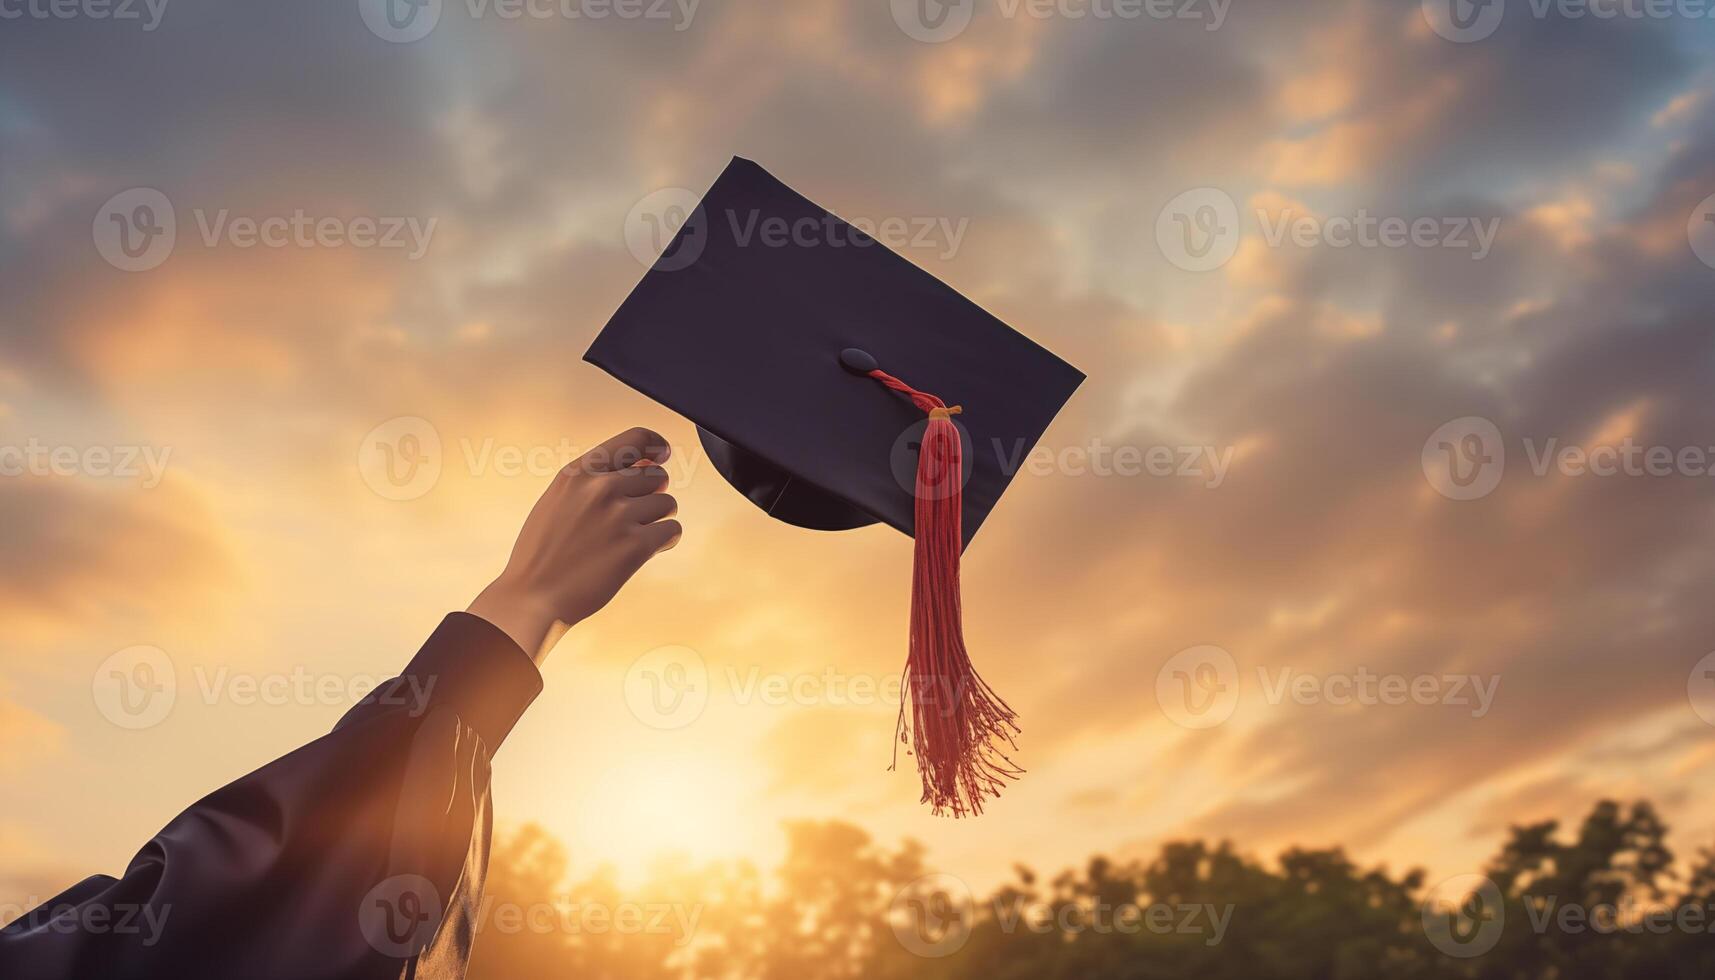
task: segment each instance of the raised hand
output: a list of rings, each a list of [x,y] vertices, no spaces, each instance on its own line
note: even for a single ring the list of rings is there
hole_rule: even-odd
[[[573,624],[600,610],[651,557],[676,545],[682,533],[675,499],[665,491],[668,476],[662,466],[671,453],[666,440],[641,426],[619,434],[563,468],[533,508],[521,530],[504,571],[473,602],[467,610],[500,628],[538,661],[546,657],[545,640],[555,623]]]

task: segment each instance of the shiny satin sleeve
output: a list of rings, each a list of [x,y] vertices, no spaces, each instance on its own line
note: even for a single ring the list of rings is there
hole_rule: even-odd
[[[474,615],[448,615],[404,670],[351,709],[332,732],[197,801],[141,848],[121,877],[91,876],[0,930],[0,978],[7,980],[128,980],[132,978],[286,979],[461,978],[469,958],[491,838],[490,758],[542,687],[540,675],[528,656],[500,630]]]

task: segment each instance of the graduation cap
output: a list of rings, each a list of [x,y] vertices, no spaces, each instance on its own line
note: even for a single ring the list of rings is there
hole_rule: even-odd
[[[896,734],[918,758],[925,800],[939,813],[973,814],[1019,770],[1005,753],[1018,729],[1014,711],[974,672],[962,637],[959,558],[1053,418],[1084,378],[1083,374],[865,233],[801,196],[752,161],[735,158],[675,233],[663,252],[591,345],[585,358],[630,386],[691,419],[716,469],[742,494],[771,517],[812,530],[842,530],[883,522],[915,538],[910,640],[902,704]]]

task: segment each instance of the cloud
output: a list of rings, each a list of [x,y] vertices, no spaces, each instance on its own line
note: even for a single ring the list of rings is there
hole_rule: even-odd
[[[0,506],[9,516],[0,532],[0,592],[5,598],[0,604],[15,631],[14,641],[44,640],[125,621],[137,621],[204,603],[224,593],[234,567],[221,538],[193,493],[170,482],[148,491],[133,485],[93,487],[64,478],[0,478]]]
[[[29,767],[34,761],[53,756],[60,748],[64,735],[63,726],[5,697],[0,693],[0,741],[14,749],[0,758],[0,773],[14,775]]]
[[[1236,790],[1192,819],[1198,829],[1250,839],[1336,839],[1375,845],[1395,828],[1523,767],[1551,764],[1573,745],[1683,700],[1684,651],[1702,649],[1715,623],[1703,595],[1710,575],[1708,490],[1697,476],[1608,480],[1532,474],[1523,442],[1609,443],[1703,447],[1715,426],[1708,400],[1715,345],[1702,322],[1715,280],[1688,255],[1681,226],[1699,194],[1675,184],[1573,253],[1546,306],[1508,322],[1505,292],[1472,305],[1474,332],[1447,345],[1409,319],[1356,338],[1319,330],[1321,280],[1311,265],[1287,281],[1289,300],[1246,328],[1235,343],[1192,373],[1167,413],[1229,445],[1251,440],[1263,446],[1215,493],[1136,480],[1074,483],[1081,500],[1062,512],[1103,519],[1100,534],[1076,539],[1079,553],[1100,553],[1100,538],[1130,544],[1058,595],[1059,622],[1105,623],[1118,637],[1085,649],[1086,669],[1068,676],[1048,727],[1058,737],[1130,730],[1166,655],[1198,641],[1227,645],[1245,670],[1286,665],[1320,674],[1366,668],[1410,674],[1471,671],[1498,676],[1496,712],[1482,720],[1440,709],[1241,708],[1241,722],[1207,734],[1187,767],[1215,761]],[[1442,421],[1471,413],[1492,418],[1508,436],[1511,458],[1501,490],[1480,504],[1452,504],[1429,491],[1417,466],[1422,440]],[[1372,254],[1353,257],[1348,282],[1366,265],[1403,273],[1382,282],[1413,294],[1426,267]],[[1659,257],[1635,245],[1643,228],[1678,218],[1680,247]],[[1527,267],[1566,245],[1537,238],[1516,242],[1511,262]],[[1124,577],[1130,601],[1090,584]],[[1327,609],[1300,627],[1282,609]],[[1462,290],[1464,280],[1432,265],[1448,289]],[[1708,170],[1688,185],[1715,186]]]
[[[0,400],[11,432],[171,444],[184,470],[150,493],[80,481],[0,480],[1,610],[40,638],[82,637],[109,621],[213,602],[327,611],[349,602],[352,581],[399,578],[389,567],[322,576],[268,600],[245,594],[243,568],[320,568],[328,552],[408,565],[438,586],[483,574],[537,483],[459,472],[460,441],[584,445],[640,421],[693,448],[694,428],[578,361],[585,346],[642,273],[621,234],[631,205],[661,186],[704,187],[734,153],[753,158],[839,214],[969,219],[958,254],[908,256],[1091,375],[1044,445],[1210,448],[1233,456],[1220,486],[1177,476],[1020,475],[965,560],[967,630],[982,674],[1023,713],[1026,778],[1054,787],[990,818],[1027,821],[1068,808],[1117,821],[1107,834],[1234,834],[1257,842],[1336,838],[1381,849],[1404,827],[1494,794],[1493,812],[1445,822],[1445,838],[1491,827],[1528,786],[1570,807],[1585,788],[1574,751],[1682,699],[1684,651],[1708,646],[1709,490],[1695,480],[1574,480],[1532,474],[1522,441],[1708,443],[1713,274],[1685,246],[1686,216],[1715,186],[1715,117],[1682,34],[1664,25],[1512,19],[1484,44],[1452,45],[1423,29],[1417,5],[1351,1],[1235,6],[1226,26],[981,16],[953,43],[921,45],[899,33],[883,4],[707,5],[683,33],[657,25],[472,21],[455,8],[427,41],[389,46],[345,10],[178,0],[160,30],[141,40],[86,21],[0,40],[0,137],[9,173],[0,195]],[[883,528],[820,537],[768,522],[705,467],[680,488],[686,543],[579,634],[591,660],[613,666],[665,642],[691,645],[716,664],[890,674],[903,659],[910,542]],[[1269,247],[1252,226],[1234,263],[1199,279],[1168,266],[1152,239],[1162,202],[1208,184],[1253,207],[1500,220],[1494,252]],[[916,791],[875,776],[892,727],[865,714],[787,707],[735,728],[733,752],[758,752],[781,808],[852,807],[903,824]],[[1495,711],[1479,720],[1439,706],[1359,711],[1262,702],[1256,669],[1499,674]],[[197,211],[241,214],[408,215],[439,222],[422,259],[348,249],[244,249],[197,240]],[[451,462],[433,496],[378,512],[351,465],[363,432],[401,414],[433,418]],[[1155,670],[1179,648],[1222,644],[1242,664],[1247,699],[1231,724],[1204,733],[1171,728],[1155,704]],[[180,210],[181,244],[158,271],[127,275],[101,262],[89,226],[103,200],[126,186],[159,186]],[[1436,426],[1465,414],[1489,417],[1510,437],[1506,480],[1484,501],[1447,502],[1423,480],[1419,453]],[[1639,787],[1667,799],[1672,778],[1651,773]],[[401,619],[375,595],[365,616]]]

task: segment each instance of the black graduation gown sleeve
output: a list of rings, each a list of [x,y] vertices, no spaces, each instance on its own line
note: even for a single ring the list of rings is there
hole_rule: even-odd
[[[469,957],[489,853],[492,818],[489,785],[491,755],[542,687],[533,662],[504,633],[478,617],[455,612],[446,617],[403,673],[354,706],[330,733],[204,798],[173,820],[135,856],[122,877],[92,876],[0,930],[0,978],[14,980],[128,980],[132,978],[287,980],[462,977]]]

